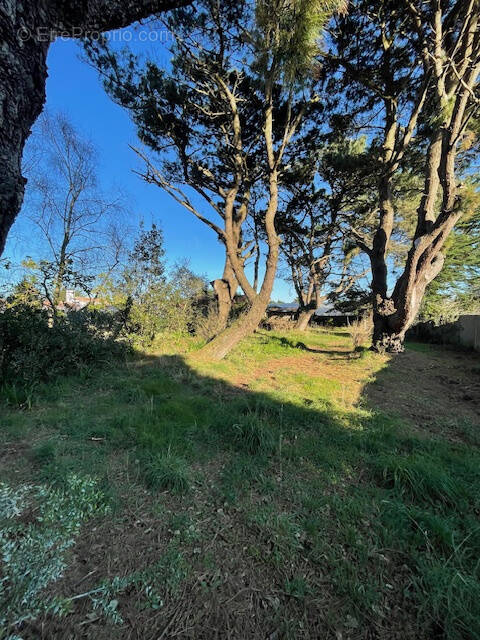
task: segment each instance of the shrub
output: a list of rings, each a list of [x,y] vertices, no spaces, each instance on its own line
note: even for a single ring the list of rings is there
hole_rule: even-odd
[[[17,305],[0,313],[0,378],[3,383],[32,386],[39,382],[51,380],[61,374],[74,373],[90,365],[95,365],[125,354],[127,347],[114,339],[114,318],[106,313],[86,310],[59,316],[53,320],[46,310],[33,308],[26,305]]]
[[[262,328],[273,331],[285,331],[294,330],[296,322],[288,315],[281,315],[279,316],[273,315],[263,321]]]
[[[373,323],[371,315],[366,315],[353,321],[348,326],[348,330],[353,342],[353,347],[355,351],[359,350],[371,341],[373,330]]]
[[[208,341],[218,334],[220,328],[217,308],[215,303],[211,303],[206,309],[201,309],[196,311],[192,325],[192,332],[204,341]]]

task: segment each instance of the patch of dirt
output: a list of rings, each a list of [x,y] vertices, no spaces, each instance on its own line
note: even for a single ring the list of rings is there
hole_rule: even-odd
[[[306,557],[293,555],[292,562],[275,563],[271,535],[248,522],[240,508],[225,506],[213,492],[198,487],[193,501],[163,493],[154,498],[145,493],[118,519],[97,523],[84,533],[74,548],[65,577],[50,588],[51,594],[69,597],[94,589],[102,579],[124,576],[152,566],[162,557],[168,545],[179,533],[168,527],[166,514],[188,513],[201,527],[201,539],[180,546],[190,568],[189,576],[174,594],[162,593],[162,604],[156,610],[146,606],[145,593],[133,586],[115,597],[124,623],[117,625],[108,624],[98,612],[93,611],[89,598],[76,599],[71,613],[63,619],[49,617],[24,624],[19,633],[24,640],[163,640],[177,638],[185,640],[281,640],[290,636],[300,640],[418,640],[413,617],[408,614],[410,603],[404,601],[405,584],[409,577],[391,572],[388,586],[380,600],[392,614],[388,619],[373,615],[371,620],[358,621],[352,612],[346,611],[342,598],[334,593],[327,567],[313,566]],[[285,581],[302,574],[316,590],[302,598],[296,598],[285,591]],[[153,500],[162,505],[163,515],[153,517],[151,509]],[[249,498],[252,506],[267,499],[253,494]]]
[[[0,450],[0,459],[13,458],[20,455],[25,454],[30,448],[30,444],[25,442],[20,441],[14,442],[9,442],[1,443]]]
[[[390,414],[397,414],[420,429],[434,429],[435,425],[468,421],[480,429],[480,376],[476,372],[479,362],[478,355],[467,352],[456,352],[447,348],[437,347],[426,353],[411,350],[390,359],[387,366],[377,374],[375,381],[367,386],[364,395],[366,404]]]

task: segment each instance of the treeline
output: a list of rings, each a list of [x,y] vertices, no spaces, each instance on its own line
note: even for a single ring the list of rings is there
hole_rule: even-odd
[[[438,315],[438,299],[448,296],[458,304],[476,306],[479,295],[479,196],[475,168],[478,157],[480,44],[479,1],[413,3],[408,0],[357,0],[346,5],[337,1],[242,0],[238,2],[202,0],[156,19],[176,37],[169,44],[171,62],[166,68],[125,48],[118,50],[99,37],[85,41],[85,53],[101,73],[107,93],[130,114],[140,137],[136,152],[143,165],[140,178],[167,193],[209,228],[224,249],[224,268],[213,283],[216,315],[212,339],[204,347],[205,355],[219,359],[260,324],[270,299],[276,276],[291,277],[299,303],[298,329],[306,327],[312,314],[324,301],[338,305],[369,305],[373,316],[373,347],[380,351],[401,352],[406,332],[419,313]],[[80,190],[93,190],[83,166],[63,215],[63,240],[53,265],[38,265],[43,289],[51,292],[51,306],[55,309],[61,290],[80,285],[86,274],[99,290],[114,279],[125,295],[124,309],[136,295],[155,332],[168,314],[148,299],[160,284],[166,286],[165,275],[151,272],[142,284],[133,283],[143,254],[139,244],[129,254],[129,269],[118,272],[120,246],[112,240],[101,287],[98,274],[77,268],[85,246],[75,254],[71,221],[82,208]],[[248,301],[246,312],[233,319],[231,306],[239,289]],[[123,235],[104,223],[102,228],[113,240]],[[105,214],[120,203],[104,201]],[[180,314],[180,302],[169,305]]]
[[[299,300],[306,312],[318,303],[324,288],[330,292],[351,286],[351,275],[359,275],[359,252],[366,256],[370,270],[374,329],[373,344],[378,350],[401,351],[405,332],[417,316],[427,287],[442,270],[445,258],[443,250],[457,222],[478,213],[478,194],[472,170],[478,150],[478,74],[480,70],[480,39],[477,2],[426,3],[363,1],[349,3],[347,10],[335,3],[264,1],[256,3],[205,2],[172,12],[162,22],[175,36],[168,71],[127,51],[114,51],[98,39],[86,45],[91,61],[101,70],[108,93],[131,113],[143,146],[136,151],[145,163],[143,179],[166,191],[210,227],[225,247],[225,265],[221,286],[232,295],[239,285],[251,304],[247,314],[218,335],[204,350],[213,357],[221,357],[258,325],[268,303],[282,250],[295,276]],[[245,263],[264,244],[266,249],[262,282],[247,278]],[[201,212],[188,196],[192,189],[207,203]],[[218,299],[228,308],[229,298],[225,294]]]

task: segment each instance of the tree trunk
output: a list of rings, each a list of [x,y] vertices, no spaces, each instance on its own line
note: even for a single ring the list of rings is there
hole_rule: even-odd
[[[224,271],[221,279],[217,279],[211,282],[217,298],[217,326],[215,334],[217,335],[227,328],[234,297],[237,290],[238,284],[231,264],[227,256],[225,263]]]
[[[226,356],[240,341],[255,331],[265,315],[267,307],[270,301],[272,291],[275,278],[278,260],[279,242],[277,238],[272,240],[267,259],[267,267],[265,277],[260,291],[253,302],[248,312],[201,349],[200,354],[208,358],[219,360]]]
[[[311,319],[315,313],[315,309],[301,308],[298,315],[295,326],[295,330],[300,331],[306,331],[309,325]]]
[[[258,295],[248,281],[238,259],[238,244],[233,244],[231,231],[232,219],[231,215],[226,215],[226,242],[227,254],[238,281],[248,298],[251,306],[248,312],[215,338],[202,349],[200,353],[208,358],[221,359],[244,338],[254,332],[265,315],[270,299],[275,279],[278,262],[280,241],[275,226],[275,218],[278,208],[278,168],[273,147],[273,121],[272,84],[268,83],[266,94],[267,102],[264,130],[269,168],[269,198],[264,220],[268,249],[265,274],[260,291]]]
[[[38,42],[30,36],[32,25],[38,26],[51,23],[47,2],[3,2],[0,11],[0,31],[2,42],[0,49],[0,205],[0,256],[3,252],[8,233],[23,202],[25,180],[21,174],[21,160],[25,142],[30,132],[30,128],[40,113],[45,99],[45,81],[47,76],[46,59],[49,42]]]
[[[50,42],[60,33],[64,36],[80,37],[96,32],[119,28],[158,12],[186,4],[183,0],[90,0],[86,1],[24,0],[20,2],[13,1],[2,2],[0,8],[0,239],[0,257],[3,252],[9,231],[21,207],[24,195],[25,181],[21,174],[21,160],[25,143],[45,101],[45,84],[47,76],[46,59]]]
[[[228,328],[221,333],[204,347],[200,351],[201,355],[215,360],[219,360],[225,357],[240,341],[254,332],[265,315],[269,300],[269,295],[267,300],[259,295],[247,313],[236,321]]]
[[[211,283],[215,292],[217,300],[217,311],[216,334],[222,331],[227,327],[232,305],[232,301],[229,283],[223,279],[216,279]]]
[[[266,263],[266,269],[264,279],[260,291],[255,297],[248,312],[210,342],[200,350],[199,354],[208,358],[219,360],[226,356],[241,340],[254,332],[265,315],[271,296],[277,269],[280,242],[275,229],[274,219],[278,204],[277,175],[275,170],[270,177],[270,199],[266,215],[266,229],[269,248]]]
[[[396,331],[389,326],[388,316],[385,316],[378,313],[374,313],[373,321],[374,323],[374,328],[372,342],[372,350],[381,353],[400,353],[404,351],[404,337],[405,333]]]
[[[379,296],[374,304],[373,315],[374,329],[372,343],[372,349],[378,352],[400,353],[404,351],[403,345],[406,332],[413,324],[420,308],[427,286],[441,271],[444,261],[444,254],[437,248],[434,252],[430,246],[430,255],[428,259],[424,258],[417,266],[413,278],[407,268],[397,283],[391,298],[380,299]],[[413,253],[417,248],[421,251],[420,243],[412,251],[409,257],[409,263],[411,263]]]
[[[73,208],[70,209],[67,221],[67,229],[64,235],[59,255],[58,266],[54,296],[54,302],[56,306],[59,302],[67,265],[67,250],[70,240],[70,235],[71,217],[73,214]]]

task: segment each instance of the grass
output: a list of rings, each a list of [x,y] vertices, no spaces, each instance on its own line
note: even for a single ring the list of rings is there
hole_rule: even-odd
[[[167,454],[161,454],[157,455],[152,459],[144,464],[144,470],[143,474],[147,487],[151,489],[164,489],[172,491],[174,493],[186,493],[190,487],[190,477],[189,468],[186,462],[182,457],[171,455],[168,451]]]
[[[471,421],[446,417],[434,436],[400,417],[372,409],[365,398],[368,387],[388,371],[388,358],[370,353],[354,354],[348,335],[339,329],[305,334],[260,332],[221,363],[201,362],[188,343],[176,343],[173,350],[145,354],[121,366],[88,377],[64,379],[40,388],[17,409],[10,384],[8,407],[2,411],[0,437],[4,442],[0,478],[14,489],[30,482],[63,487],[72,473],[95,477],[110,505],[109,514],[83,534],[55,595],[70,598],[65,620],[57,624],[52,616],[40,620],[48,637],[63,637],[65,627],[73,638],[82,621],[95,620],[94,638],[125,638],[127,620],[133,620],[142,637],[212,638],[217,628],[221,637],[264,638],[267,632],[278,638],[365,638],[378,637],[480,639],[480,460],[478,430]],[[26,639],[39,636],[33,621],[13,630]],[[401,383],[389,370],[390,394]],[[435,346],[415,351],[426,359]]]

